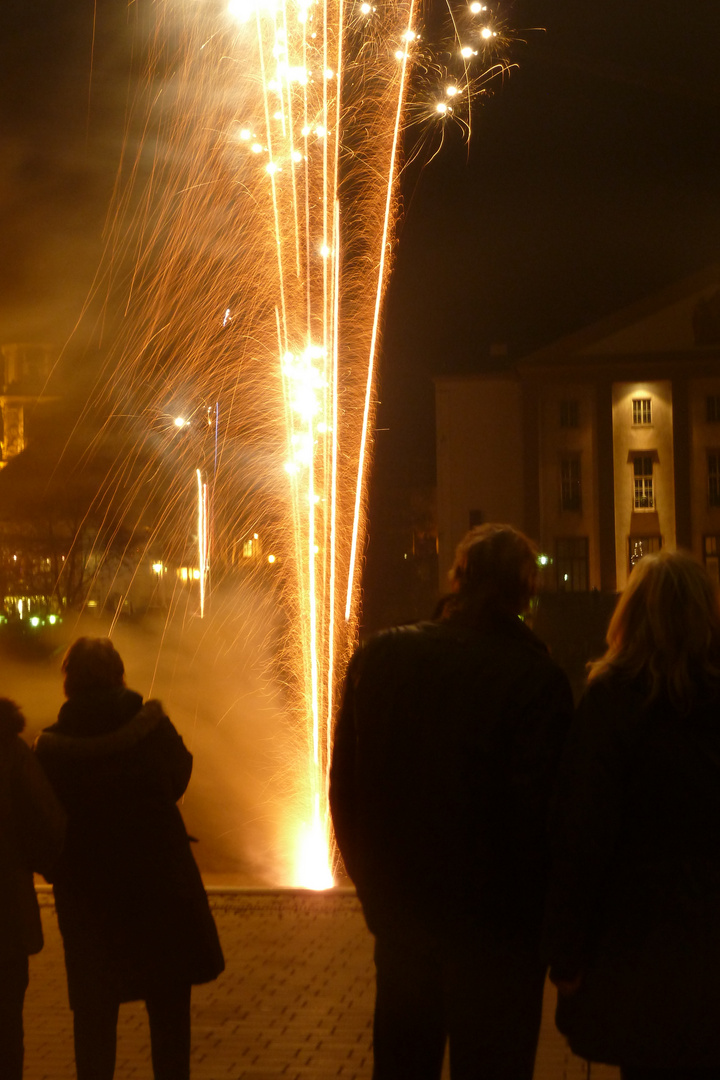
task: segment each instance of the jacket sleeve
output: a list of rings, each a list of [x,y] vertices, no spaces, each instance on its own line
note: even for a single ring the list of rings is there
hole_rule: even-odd
[[[581,973],[592,950],[595,933],[601,916],[604,885],[613,860],[621,828],[625,781],[630,750],[626,724],[622,718],[628,707],[607,685],[607,680],[602,679],[589,687],[579,705],[562,761],[556,795],[550,818],[550,837],[552,868],[547,900],[544,937],[544,949],[554,980],[571,980]]]
[[[329,799],[336,841],[349,876],[354,882],[357,859],[356,785],[355,781],[356,761],[355,702],[359,661],[359,655],[357,651],[350,663],[345,677],[340,708],[335,727],[329,783]]]
[[[193,757],[184,744],[183,739],[165,713],[161,701],[151,698],[143,705],[143,712],[148,716],[158,717],[157,731],[161,752],[162,768],[167,780],[173,801],[177,802],[187,789],[192,773]]]
[[[22,740],[18,738],[18,758],[14,781],[13,799],[19,840],[23,858],[28,869],[41,874],[48,880],[52,880],[52,871],[61,851],[65,834],[66,816],[37,758]]]

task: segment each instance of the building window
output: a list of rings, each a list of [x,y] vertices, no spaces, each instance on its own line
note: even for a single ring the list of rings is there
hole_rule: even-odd
[[[581,511],[582,507],[581,476],[580,458],[578,454],[562,456],[560,463],[561,483],[561,509],[565,511]]]
[[[630,570],[646,555],[658,552],[661,548],[663,539],[659,536],[645,537],[636,537],[634,536],[629,538],[629,568]]]
[[[709,451],[707,455],[708,473],[708,503],[709,507],[720,507],[720,452],[716,451]]]
[[[556,560],[557,582],[558,591],[587,591],[589,576],[588,537],[574,537],[556,539]]]
[[[705,536],[703,552],[705,565],[709,575],[715,583],[720,584],[720,547],[718,542],[720,538],[716,536]]]
[[[560,427],[565,428],[577,428],[579,425],[579,420],[578,399],[564,399],[560,401]]]
[[[720,395],[708,395],[706,398],[706,417],[708,423],[720,423]]]
[[[636,511],[655,509],[653,485],[653,460],[652,456],[637,455],[633,459],[634,489],[634,499],[633,506]]]
[[[632,400],[633,420],[633,425],[650,425],[652,422],[652,404],[650,398],[635,398]]]

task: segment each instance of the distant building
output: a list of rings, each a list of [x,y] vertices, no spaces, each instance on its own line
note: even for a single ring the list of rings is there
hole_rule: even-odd
[[[0,439],[0,468],[4,467],[9,459],[21,453],[26,448],[27,432],[26,428],[28,412],[32,411],[44,394],[56,357],[55,351],[50,346],[31,344],[6,344],[0,346],[0,417],[2,424]]]
[[[718,578],[720,553],[720,266],[715,266],[529,356],[502,374],[436,380],[439,555],[441,589],[457,542],[469,526],[492,520],[513,523],[537,540],[547,559],[542,587],[550,592],[614,592],[623,588],[634,561],[664,545],[690,548]]]

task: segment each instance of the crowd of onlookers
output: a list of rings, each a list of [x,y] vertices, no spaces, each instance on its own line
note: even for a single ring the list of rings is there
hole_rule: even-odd
[[[373,1033],[374,1080],[439,1080],[447,1043],[453,1080],[532,1080],[547,970],[557,989],[556,1023],[576,1054],[620,1067],[623,1080],[720,1080],[720,725],[720,592],[703,567],[688,553],[663,551],[637,563],[609,624],[606,653],[588,667],[587,687],[575,709],[567,677],[523,618],[537,585],[537,553],[531,541],[509,525],[484,525],[472,530],[459,545],[448,591],[430,621],[381,631],[359,646],[348,667],[336,722],[330,776],[330,802],[337,843],[374,938],[377,985]],[[25,721],[16,703],[0,698],[0,1077],[21,1080],[23,1065],[22,1011],[30,956],[43,946],[33,872],[52,882],[66,963],[78,1080],[113,1080],[118,1010],[124,1000],[147,1003],[155,1080],[189,1080],[191,986],[214,979],[224,969],[222,950],[177,802],[189,782],[193,760],[161,706],[126,687],[122,660],[109,639],[79,638],[62,660],[65,699],[56,722],[39,735],[32,750],[20,737]]]

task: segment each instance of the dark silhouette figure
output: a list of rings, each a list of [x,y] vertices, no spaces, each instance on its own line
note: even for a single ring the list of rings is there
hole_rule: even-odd
[[[338,845],[376,941],[377,992],[374,1025],[374,1077],[378,1080],[437,1080],[449,1037],[452,1079],[531,1080],[540,1022],[545,968],[540,959],[539,942],[546,883],[546,810],[572,708],[570,685],[541,642],[520,619],[534,591],[537,555],[530,541],[511,527],[487,524],[472,530],[459,547],[451,577],[453,591],[438,610],[439,620],[380,632],[359,648],[350,662],[336,728],[329,795]]]
[[[26,723],[18,705],[3,697],[0,701],[0,1075],[6,1080],[22,1080],[24,1052],[23,1027],[23,1004],[28,982],[28,956],[39,952],[43,945],[41,920],[33,879],[33,872],[49,875],[60,853],[65,828],[65,815],[32,752],[19,736]]]
[[[554,862],[549,892],[546,936],[552,978],[558,987],[557,1023],[576,1053],[595,1061],[619,1065],[625,1080],[720,1077],[720,1026],[717,1013],[720,997],[720,601],[716,585],[689,554],[664,552],[643,558],[635,567],[610,623],[606,655],[590,667],[589,684],[581,701],[561,769],[557,802],[550,819]]]
[[[68,816],[66,844],[53,878],[56,906],[65,952],[70,1003],[74,1016],[75,1055],[78,1080],[111,1080],[115,1068],[117,1019],[121,1001],[144,1000],[149,1016],[153,1067],[156,1080],[185,1080],[189,1077],[191,984],[212,981],[224,968],[222,953],[204,888],[176,802],[187,788],[193,759],[157,700],[143,704],[141,696],[125,687],[123,662],[109,639],[79,638],[62,661],[66,699],[56,723],[37,738],[35,750]]]

